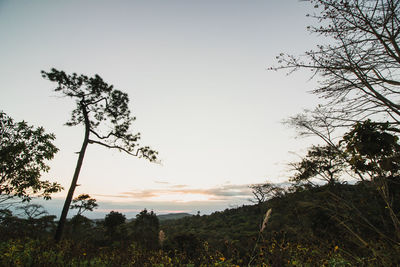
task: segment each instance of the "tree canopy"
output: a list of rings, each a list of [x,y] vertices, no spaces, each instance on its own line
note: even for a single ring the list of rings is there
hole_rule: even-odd
[[[58,84],[54,91],[62,93],[63,95],[74,99],[76,103],[76,108],[72,111],[71,118],[66,124],[68,126],[75,126],[81,124],[88,128],[90,137],[88,141],[91,144],[98,144],[110,148],[114,148],[135,156],[143,157],[151,161],[157,160],[157,152],[146,146],[141,148],[138,144],[140,137],[140,133],[131,133],[132,122],[137,118],[131,116],[129,105],[129,99],[127,94],[115,89],[112,85],[108,85],[100,76],[96,75],[90,78],[85,75],[78,75],[74,73],[68,76],[64,71],[60,71],[53,68],[50,72],[42,71],[42,77]]]
[[[76,106],[71,115],[71,119],[65,124],[69,126],[83,125],[85,129],[84,138],[77,162],[75,170],[60,218],[58,227],[54,238],[58,242],[61,238],[65,222],[77,183],[80,172],[87,147],[90,144],[95,144],[125,152],[130,155],[146,159],[152,162],[156,161],[158,153],[147,146],[139,146],[138,141],[140,138],[140,133],[132,133],[131,126],[135,118],[131,116],[128,95],[108,84],[97,74],[90,78],[83,74],[79,75],[75,73],[69,75],[64,72],[53,68],[50,72],[41,71],[42,77],[58,84],[54,91],[62,93],[63,96],[69,97],[75,100]]]
[[[77,215],[81,215],[86,211],[94,211],[92,210],[98,207],[98,205],[96,202],[97,200],[93,198],[89,197],[91,196],[87,194],[80,194],[80,195],[72,200],[72,204],[73,203],[70,207],[70,209],[78,209]]]
[[[319,23],[308,28],[310,32],[324,37],[324,43],[300,56],[280,54],[277,58],[280,65],[271,69],[286,69],[291,72],[300,69],[310,69],[313,78],[318,77],[319,85],[310,92],[321,97],[321,104],[311,111],[307,111],[290,118],[287,122],[299,130],[300,135],[315,135],[321,138],[327,145],[311,147],[301,162],[292,164],[297,172],[291,179],[297,182],[319,177],[329,182],[343,180],[343,172],[359,179],[358,182],[365,186],[372,186],[382,199],[375,202],[384,206],[384,213],[388,214],[391,221],[386,222],[391,228],[397,244],[400,239],[400,222],[398,214],[399,204],[394,199],[399,178],[399,168],[400,164],[398,136],[400,132],[400,72],[400,0],[309,0],[314,5],[315,13],[309,15]],[[363,214],[337,193],[331,193],[329,197],[333,201],[341,202],[352,213]],[[335,217],[346,230],[364,244],[360,236],[345,223],[347,219],[336,213]],[[374,231],[383,232],[381,228],[373,226]],[[390,238],[386,238],[390,242],[394,242]],[[368,217],[363,215],[364,220]]]
[[[134,232],[134,240],[135,240],[144,247],[153,249],[158,247],[159,243],[159,221],[156,215],[153,211],[148,212],[147,209],[143,209],[139,214],[137,214],[133,224]]]
[[[119,212],[115,211],[112,211],[106,215],[104,221],[104,225],[107,229],[110,232],[114,232],[117,227],[122,224],[125,223],[126,219],[126,216]]]
[[[32,196],[39,196],[49,200],[51,194],[60,191],[62,188],[58,183],[40,179],[43,172],[49,172],[49,167],[46,162],[52,159],[58,150],[53,143],[55,136],[54,134],[46,133],[43,127],[35,128],[29,125],[24,121],[20,122],[16,122],[2,111],[0,113],[0,192],[1,200],[5,200],[12,197],[19,197],[25,200],[30,200]]]

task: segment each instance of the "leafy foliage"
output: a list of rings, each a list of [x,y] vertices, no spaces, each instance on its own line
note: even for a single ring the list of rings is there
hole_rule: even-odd
[[[121,213],[115,211],[111,211],[110,213],[106,215],[104,222],[104,225],[108,231],[112,233],[116,231],[116,228],[120,225],[124,224],[126,220],[126,216]]]
[[[94,211],[92,210],[98,207],[98,204],[96,203],[96,199],[90,197],[90,195],[86,194],[82,194],[72,200],[72,204],[73,203],[70,207],[70,209],[78,209],[77,215],[81,215],[86,211]]]
[[[400,118],[399,91],[400,82],[398,72],[400,61],[399,37],[400,13],[400,4],[398,0],[351,0],[345,1],[323,0],[310,0],[316,11],[309,16],[317,20],[318,25],[309,27],[310,32],[324,36],[329,39],[326,45],[318,45],[316,50],[307,51],[303,56],[294,56],[282,54],[277,57],[280,66],[271,69],[286,69],[293,71],[300,69],[310,69],[313,77],[319,77],[319,86],[311,92],[324,99],[323,105],[319,105],[314,111],[307,111],[290,119],[288,123],[299,129],[301,135],[314,135],[320,137],[327,146],[313,146],[301,162],[293,164],[296,173],[292,180],[297,182],[308,181],[319,176],[332,183],[343,177],[344,172],[377,192],[381,199],[372,198],[376,201],[373,205],[383,205],[378,209],[385,216],[386,230],[390,228],[392,232],[386,232],[372,223],[346,198],[331,192],[329,199],[343,208],[343,214],[353,212],[386,241],[392,236],[397,245],[400,240],[399,204],[396,199],[400,160],[398,138]],[[362,244],[369,243],[347,222],[348,218],[339,213],[333,217]],[[342,138],[333,132],[339,129],[347,131]],[[336,137],[342,139],[338,144]]]
[[[389,211],[397,242],[400,242],[400,222],[399,218],[400,204],[396,199],[394,195],[398,194],[399,174],[400,159],[398,137],[388,132],[389,123],[375,123],[368,120],[364,122],[355,124],[352,130],[343,137],[343,141],[346,145],[346,151],[349,156],[348,160],[353,169],[361,175],[364,174],[370,179],[384,201],[384,207]]]
[[[347,165],[343,155],[343,151],[338,148],[340,147],[327,145],[325,146],[313,146],[308,150],[307,154],[301,161],[296,163],[292,163],[291,165],[295,171],[295,173],[291,179],[291,181],[300,184],[305,182],[312,183],[312,180],[318,179],[326,182],[330,184],[338,182]]]
[[[399,244],[393,241],[394,226],[391,222],[391,217],[382,198],[370,181],[365,181],[354,185],[337,183],[320,186],[293,188],[283,196],[273,198],[263,203],[263,211],[259,212],[259,205],[242,207],[214,213],[208,216],[194,216],[172,221],[163,222],[160,227],[165,231],[167,239],[185,233],[191,233],[201,240],[207,241],[213,249],[220,251],[229,258],[236,258],[238,264],[249,261],[251,254],[251,249],[259,241],[257,253],[262,253],[262,257],[257,256],[254,264],[259,264],[271,261],[270,264],[282,261],[313,262],[323,262],[332,256],[341,254],[340,259],[353,264],[365,264],[370,260],[376,265],[390,265],[400,260],[396,255],[400,249]],[[260,231],[264,212],[272,208],[271,217],[261,239],[257,241],[257,237]],[[399,185],[392,184],[392,190],[397,193],[393,194],[397,212],[399,207]],[[292,245],[300,247],[293,249]],[[334,249],[338,246],[340,251]]]
[[[138,142],[140,135],[131,133],[131,124],[135,118],[130,116],[130,110],[128,106],[129,99],[127,94],[113,88],[113,86],[105,83],[101,77],[97,75],[90,78],[84,75],[78,75],[75,73],[68,75],[63,71],[59,71],[53,68],[50,72],[41,71],[42,77],[49,80],[57,83],[56,92],[60,92],[65,96],[72,98],[76,101],[76,107],[72,112],[71,119],[65,124],[72,126],[83,124],[85,128],[84,138],[75,169],[70,188],[65,201],[55,236],[55,240],[61,241],[63,231],[67,216],[79,176],[88,144],[97,144],[112,149],[117,149],[125,152],[130,155],[145,158],[152,162],[157,161],[157,152],[147,147],[139,147]]]
[[[51,245],[44,237],[52,231],[51,227],[40,228],[36,221],[46,217],[22,219],[15,217],[10,210],[2,210],[0,214],[1,238],[6,241],[0,243],[0,264],[6,266],[22,265],[137,266],[191,266],[195,265],[218,266],[247,265],[266,266],[397,266],[400,262],[400,202],[398,125],[400,121],[398,66],[400,62],[399,33],[399,1],[385,0],[336,1],[332,0],[310,0],[319,13],[312,16],[322,23],[320,27],[311,27],[310,31],[333,38],[334,44],[318,46],[318,51],[310,51],[305,54],[306,61],[295,57],[282,55],[278,58],[283,65],[276,69],[309,68],[324,79],[314,92],[329,100],[326,108],[318,107],[309,117],[300,115],[292,119],[292,123],[306,134],[318,135],[326,142],[326,146],[313,146],[301,161],[292,165],[296,172],[292,180],[297,184],[285,191],[270,184],[252,185],[258,205],[242,207],[213,213],[209,216],[192,216],[160,223],[153,212],[142,211],[132,223],[125,223],[125,216],[117,212],[109,213],[103,222],[95,223],[80,215],[69,221],[71,231],[80,235],[69,235],[69,240]],[[115,148],[155,161],[155,154],[146,148],[140,149],[135,143],[139,137],[128,132],[131,119],[127,105],[127,95],[108,86],[97,74],[94,78],[66,74],[53,69],[50,73],[43,72],[44,77],[58,83],[57,91],[76,99],[77,107],[67,125],[85,124],[85,139],[80,155],[79,170],[87,143],[96,143],[109,148]],[[332,131],[342,126],[351,128],[338,143],[333,137]],[[360,179],[354,184],[343,183],[345,173]],[[161,250],[156,241],[161,228],[165,240]],[[262,217],[267,209],[270,215],[266,228]],[[327,184],[311,183],[315,177],[324,180]],[[41,230],[17,232],[19,228]]]
[[[157,158],[157,152],[147,147],[138,147],[137,141],[141,138],[139,133],[133,134],[131,131],[131,125],[135,118],[131,116],[129,105],[129,99],[127,94],[115,89],[112,85],[108,85],[100,76],[88,77],[85,75],[78,75],[74,73],[68,76],[64,71],[60,71],[53,68],[50,72],[42,71],[42,77],[58,84],[54,91],[60,92],[65,96],[72,98],[76,101],[76,108],[72,111],[71,118],[65,125],[74,126],[81,124],[88,128],[91,135],[89,142],[101,145],[110,148],[114,148],[139,157],[143,157],[154,162]]]
[[[362,123],[358,123],[353,126],[352,130],[343,137],[343,141],[346,145],[346,150],[349,155],[349,161],[354,168],[363,173],[368,173],[372,179],[375,176],[391,177],[395,176],[398,177],[400,169],[400,144],[398,143],[399,137],[389,132],[388,133],[389,123],[375,123],[368,120]]]
[[[54,230],[54,221],[44,216],[30,220],[15,217],[9,212],[0,217],[0,265],[11,266],[19,262],[23,264],[58,265],[107,266],[151,266],[155,264],[164,264],[164,266],[181,266],[186,264],[224,266],[247,265],[253,253],[252,248],[257,244],[252,264],[257,266],[314,265],[318,266],[335,264],[385,266],[396,265],[399,260],[400,246],[392,240],[393,226],[390,222],[390,215],[382,204],[382,199],[369,180],[354,185],[337,183],[330,185],[301,188],[295,188],[281,196],[270,199],[261,205],[245,206],[214,213],[210,215],[185,217],[181,219],[163,221],[158,228],[163,230],[166,239],[162,247],[144,245],[154,241],[158,236],[153,236],[150,228],[158,226],[155,214],[145,210],[140,213],[134,221],[126,223],[124,214],[116,212],[110,212],[103,221],[94,222],[82,216],[76,216],[66,224],[67,239],[57,244],[48,239]],[[269,209],[273,210],[267,226],[262,233],[258,240],[264,212]],[[392,189],[397,192],[395,202],[399,203],[400,186],[395,184]],[[139,231],[146,231],[146,235],[135,236]]]
[[[133,222],[133,238],[136,242],[142,246],[147,249],[155,249],[159,247],[159,221],[156,215],[153,211],[149,212],[145,209],[136,215],[136,219]]]
[[[23,198],[23,200],[30,200],[33,195],[37,195],[49,200],[51,194],[60,191],[62,188],[58,183],[40,180],[41,174],[48,171],[49,167],[45,162],[52,159],[58,150],[52,142],[55,138],[54,134],[47,134],[42,127],[35,128],[29,125],[25,122],[14,122],[14,120],[3,112],[0,112],[0,194],[2,199],[14,196]]]

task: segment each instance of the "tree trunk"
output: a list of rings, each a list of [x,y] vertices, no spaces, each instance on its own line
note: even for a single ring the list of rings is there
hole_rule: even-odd
[[[61,215],[59,220],[54,238],[57,243],[61,240],[64,227],[69,209],[77,183],[79,175],[83,161],[86,149],[89,142],[90,126],[90,122],[88,118],[88,114],[85,105],[81,103],[82,107],[82,112],[84,116],[85,122],[85,135],[84,139],[79,155],[77,163],[71,184],[65,201]]]

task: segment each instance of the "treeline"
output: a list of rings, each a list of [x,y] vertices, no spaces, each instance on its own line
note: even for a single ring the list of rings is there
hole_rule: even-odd
[[[0,216],[0,266],[149,266],[156,264],[163,264],[167,266],[178,266],[184,264],[224,264],[227,260],[220,252],[208,248],[206,242],[190,234],[178,234],[170,237],[166,236],[161,228],[156,214],[152,211],[142,210],[134,220],[127,221],[124,214],[112,211],[105,216],[104,220],[91,220],[79,213],[66,222],[65,229],[65,237],[61,242],[57,242],[53,239],[57,223],[54,216],[47,215],[42,206],[34,204],[29,204],[18,208],[22,212],[16,216],[9,210],[3,210]]]
[[[311,92],[321,98],[320,105],[288,119],[286,123],[296,129],[300,136],[318,136],[322,143],[309,148],[299,161],[291,163],[291,171],[288,175],[291,186],[282,188],[269,182],[251,186],[257,204],[216,213],[210,216],[195,216],[159,224],[156,215],[143,210],[134,222],[126,223],[123,215],[115,212],[108,214],[102,223],[96,223],[84,217],[82,213],[95,207],[89,197],[83,197],[71,206],[86,148],[90,143],[125,152],[130,155],[144,158],[152,162],[157,161],[157,152],[149,147],[139,145],[140,133],[132,134],[131,127],[134,117],[130,114],[128,96],[104,82],[98,75],[90,78],[84,75],[70,74],[54,69],[49,72],[42,72],[42,76],[56,84],[55,91],[75,100],[76,105],[67,126],[82,125],[86,130],[69,192],[55,230],[54,217],[47,216],[33,205],[21,206],[25,220],[15,216],[9,207],[19,202],[28,202],[34,195],[49,199],[51,194],[63,190],[60,184],[41,180],[41,174],[49,170],[47,163],[58,150],[53,144],[54,135],[46,133],[42,127],[35,128],[24,122],[16,122],[0,111],[0,190],[1,264],[5,266],[25,265],[34,266],[93,266],[154,265],[168,266],[191,265],[266,265],[279,266],[290,265],[343,266],[347,265],[398,266],[400,251],[400,142],[400,82],[399,77],[400,55],[400,0],[360,0],[356,1],[310,0],[315,10],[310,16],[319,23],[308,28],[310,32],[325,37],[327,42],[299,56],[281,54],[277,57],[278,65],[270,69],[294,71],[304,69],[311,71],[311,77],[319,79],[317,87]],[[65,221],[70,207],[78,209],[78,215],[69,221]]]
[[[393,228],[390,217],[379,193],[369,181],[355,184],[337,183],[318,186],[294,187],[284,193],[257,204],[244,206],[207,215],[195,215],[175,220],[166,220],[160,223],[155,213],[144,210],[138,214],[134,220],[127,221],[124,215],[118,212],[111,212],[102,220],[91,220],[82,215],[77,215],[66,222],[65,239],[57,245],[52,239],[56,225],[54,216],[48,216],[39,205],[26,205],[19,210],[25,214],[25,218],[13,216],[11,212],[2,212],[0,224],[0,235],[1,263],[5,266],[13,266],[18,260],[25,265],[44,266],[54,264],[57,259],[64,264],[103,264],[107,266],[117,264],[137,266],[161,263],[170,266],[189,264],[245,265],[250,262],[254,265],[263,265],[282,266],[295,264],[328,265],[346,265],[383,266],[398,265],[400,261],[399,247],[394,243]],[[400,185],[394,182],[391,186],[397,208],[400,200]],[[264,214],[271,208],[272,212],[265,230],[260,231],[264,218]],[[53,259],[45,258],[50,255],[56,255]]]
[[[248,263],[252,257],[256,256],[254,262],[259,264],[266,263],[277,266],[283,266],[289,263],[320,265],[332,265],[336,262],[341,266],[348,265],[387,266],[400,264],[400,248],[396,243],[393,234],[395,230],[384,202],[374,186],[369,182],[361,182],[356,184],[338,183],[326,185],[301,187],[293,187],[285,193],[255,205],[241,207],[214,213],[208,216],[194,216],[172,221],[166,221],[161,225],[167,236],[190,234],[194,238],[207,241],[211,247],[225,255],[237,264]],[[389,182],[393,195],[393,202],[398,209],[400,202],[400,185],[396,182]],[[272,211],[266,229],[260,233],[264,215],[270,208]]]
[[[125,215],[116,211],[112,211],[102,220],[91,220],[83,215],[77,214],[67,221],[65,232],[68,240],[79,243],[82,242],[86,244],[97,248],[105,246],[111,246],[122,243],[127,244],[134,242],[147,249],[158,249],[159,222],[155,214],[144,209],[133,221],[127,223]],[[14,216],[10,210],[2,210],[0,218],[0,241],[6,241],[13,239],[23,239],[27,238],[45,240],[51,239],[56,229],[56,216],[48,215],[42,206],[34,204],[23,205],[17,209],[24,212],[19,212]]]

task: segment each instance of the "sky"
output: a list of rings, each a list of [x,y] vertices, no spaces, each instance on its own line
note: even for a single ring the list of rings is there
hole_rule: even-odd
[[[278,64],[275,57],[280,53],[300,54],[315,47],[319,38],[309,34],[305,26],[316,23],[305,16],[313,9],[308,2],[294,0],[181,0],[111,1],[93,0],[49,1],[14,1],[0,0],[0,109],[17,121],[26,120],[30,125],[41,126],[56,135],[55,144],[60,150],[49,164],[51,168],[42,178],[61,183],[65,190],[54,195],[51,202],[41,202],[51,213],[58,214],[70,183],[83,137],[83,127],[65,127],[75,103],[70,99],[64,98],[53,91],[55,85],[41,77],[40,70],[48,71],[52,68],[92,76],[97,73],[108,83],[129,94],[131,111],[136,118],[133,129],[142,135],[141,144],[150,146],[159,152],[160,164],[155,164],[115,151],[90,145],[87,151],[75,194],[87,193],[96,198],[101,206],[87,217],[100,217],[113,209],[132,215],[145,208],[153,210],[158,214],[172,212],[207,213],[250,203],[251,193],[247,185],[268,181],[279,183],[289,180],[288,163],[298,158],[314,140],[298,139],[294,130],[282,124],[283,120],[317,104],[318,98],[308,93],[316,84],[309,73],[300,71],[288,76],[284,71],[269,71],[268,67]]]

